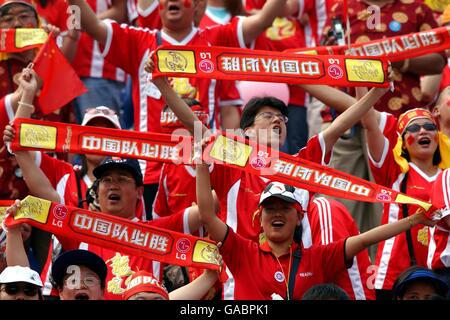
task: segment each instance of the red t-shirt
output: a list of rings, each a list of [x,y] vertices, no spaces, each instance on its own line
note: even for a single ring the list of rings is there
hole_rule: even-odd
[[[106,59],[116,64],[131,75],[133,84],[132,93],[134,108],[135,130],[143,132],[161,132],[160,123],[160,114],[165,102],[157,88],[151,83],[147,82],[147,74],[144,70],[145,64],[149,57],[150,52],[157,47],[157,31],[130,27],[125,25],[120,25],[110,21],[108,25],[108,34],[106,43],[103,53]],[[237,18],[228,24],[202,30],[195,28],[181,41],[177,41],[161,31],[162,43],[176,45],[214,45],[236,47],[245,47],[242,32],[242,22]],[[200,101],[206,112],[210,115],[210,119],[215,119],[214,113],[217,108],[219,87],[216,80],[203,79],[171,78],[171,85],[180,96],[187,98],[195,98]],[[144,184],[157,184],[162,163],[140,161],[141,169],[144,174]],[[216,128],[218,124],[213,121],[211,125],[212,129]],[[133,57],[127,60],[123,57]]]
[[[78,42],[77,52],[72,63],[73,68],[76,70],[77,74],[81,77],[101,78],[124,82],[125,80],[125,72],[119,68],[116,67],[116,64],[109,62],[103,58],[100,47],[97,41],[90,37],[87,33],[83,32]],[[87,2],[92,9],[97,15],[107,10],[111,7],[111,1],[105,0],[87,0]]]
[[[375,283],[375,288],[380,289],[391,290],[394,282],[400,273],[410,266],[410,260],[406,238],[406,233],[402,233],[394,237],[379,243],[375,264],[379,267]],[[377,164],[369,155],[370,168],[376,183],[390,188],[394,190],[400,191],[402,182],[404,178],[399,166],[395,161],[392,149],[395,143],[397,135],[395,128],[397,121],[395,117],[387,113],[381,113],[380,127],[385,137],[385,142],[383,150],[382,157]],[[430,201],[432,186],[439,173],[431,177],[427,175],[410,161],[407,182],[406,194],[425,201]],[[428,250],[428,227],[422,225],[418,225],[410,229],[413,247],[416,260],[418,265],[426,266]],[[403,218],[403,213],[402,206],[395,203],[390,204],[385,204],[381,222],[383,224],[391,223],[399,220]],[[408,206],[408,216],[415,213],[415,208],[412,206]]]
[[[307,211],[307,216],[310,226],[313,245],[326,245],[359,234],[358,227],[346,208],[343,204],[335,200],[322,197],[317,197],[310,204]],[[352,267],[344,271],[337,273],[333,281],[340,287],[345,290],[352,299],[361,300],[375,300],[375,292],[372,285],[368,281],[371,274],[370,268],[371,264],[367,248],[354,257]]]
[[[289,275],[283,272],[288,272],[291,258],[290,254],[286,254],[277,258],[273,255],[266,241],[261,246],[256,242],[244,238],[229,228],[220,251],[224,261],[235,278],[234,300],[271,300],[273,294],[277,294],[286,300],[287,286],[285,282]],[[302,249],[302,254],[296,277],[293,299],[300,300],[305,292],[311,287],[316,284],[331,282],[336,274],[346,269],[345,256],[345,238],[325,246],[316,246],[306,249]],[[294,243],[291,250],[296,250],[298,246]]]
[[[159,12],[159,1],[155,0],[148,8],[144,10],[140,8],[138,4],[136,4],[137,12],[137,26],[139,27],[151,29],[151,30],[156,29],[160,29],[162,28],[162,24]],[[133,0],[131,1],[136,1],[137,3],[137,0]]]

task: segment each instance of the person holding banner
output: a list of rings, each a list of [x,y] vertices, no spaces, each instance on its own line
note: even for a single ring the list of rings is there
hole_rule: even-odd
[[[223,259],[235,278],[235,299],[260,299],[269,300],[274,298],[290,300],[300,300],[304,293],[313,285],[328,282],[338,272],[342,271],[351,266],[353,257],[368,246],[401,233],[419,224],[432,226],[434,222],[422,212],[393,223],[381,226],[364,233],[334,242],[324,246],[314,246],[308,249],[303,249],[300,243],[301,234],[298,230],[303,216],[308,209],[308,191],[277,182],[269,183],[261,194],[258,206],[259,222],[264,232],[265,239],[260,243],[247,239],[235,233],[231,227],[218,218],[214,212],[211,184],[209,174],[208,165],[204,163],[197,164],[197,201],[202,222],[213,240],[222,242],[220,249]]]
[[[444,147],[443,136],[438,130],[438,126],[430,112],[426,109],[416,108],[403,113],[398,119],[388,113],[383,113],[373,110],[369,111],[363,120],[369,153],[370,167],[376,183],[386,186],[425,201],[429,201],[431,194],[431,188],[439,173],[448,161],[448,151],[443,152],[439,149]],[[392,285],[399,274],[411,265],[426,266],[428,247],[428,227],[417,226],[406,232],[380,243],[378,249],[375,263],[378,269],[375,281],[375,288],[380,299],[386,298],[390,300]],[[415,212],[415,208],[407,205],[391,204],[385,204],[381,224],[386,224],[411,215]]]
[[[186,44],[214,46],[218,45],[232,47],[247,47],[266,27],[270,26],[274,18],[280,14],[286,0],[269,0],[262,10],[256,15],[249,17],[243,17],[235,18],[228,24],[204,30],[193,27],[193,21],[198,1],[176,1],[160,0],[159,6],[162,23],[162,30],[145,30],[128,27],[109,21],[101,21],[94,13],[85,0],[68,0],[68,4],[80,6],[81,27],[92,37],[99,42],[105,59],[119,67],[131,75],[132,83],[133,100],[135,111],[135,130],[143,132],[162,132],[158,122],[163,105],[160,92],[152,85],[143,81],[148,76],[143,67],[148,58],[151,51],[161,44],[168,44],[181,45]],[[220,87],[210,79],[201,79],[173,78],[173,84],[184,97],[197,98],[210,116],[212,129],[221,127],[217,122],[217,117],[213,112],[218,107],[218,91]],[[151,215],[151,208],[156,194],[161,163],[140,161],[141,167],[144,174],[145,197],[147,213]],[[133,57],[133,59],[123,59],[123,57]]]

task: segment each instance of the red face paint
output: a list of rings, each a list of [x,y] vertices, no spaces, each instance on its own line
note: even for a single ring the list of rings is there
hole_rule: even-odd
[[[161,1],[159,5],[159,10],[162,10],[160,11],[164,10],[165,7],[163,3]]]
[[[450,107],[450,99],[448,99],[446,105]]]
[[[407,145],[409,145],[409,146],[413,144],[415,142],[415,138],[410,134],[407,138],[406,141]]]
[[[184,0],[183,4],[185,8],[190,8],[192,4],[192,1],[190,0]]]

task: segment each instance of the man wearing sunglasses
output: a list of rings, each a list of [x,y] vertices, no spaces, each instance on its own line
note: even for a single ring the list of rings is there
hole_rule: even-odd
[[[28,267],[16,266],[9,266],[0,275],[0,300],[42,300],[42,296],[41,289],[43,285],[38,273]]]

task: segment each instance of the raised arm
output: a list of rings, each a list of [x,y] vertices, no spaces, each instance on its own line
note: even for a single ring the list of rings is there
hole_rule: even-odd
[[[392,223],[385,224],[372,229],[356,236],[349,237],[345,244],[345,250],[346,260],[348,261],[352,260],[354,256],[366,248],[381,241],[388,239],[397,235],[419,224],[430,226],[432,226],[436,223],[427,218],[425,214],[421,212]]]
[[[244,40],[247,45],[250,45],[265,29],[269,28],[272,24],[274,19],[279,16],[283,16],[285,13],[286,0],[267,0],[262,9],[253,15],[244,18],[243,25],[242,24],[243,30]]]
[[[198,208],[200,216],[200,219],[212,240],[222,242],[226,235],[228,226],[221,220],[217,216],[215,212],[215,206],[211,186],[209,169],[207,164],[196,164],[197,171],[196,172],[196,189]]]
[[[128,21],[127,16],[127,0],[112,0],[110,8],[98,14],[98,18],[102,20],[105,19],[111,19],[116,21],[119,23],[127,23]]]
[[[34,159],[33,152],[27,151],[15,151],[15,157],[22,171],[23,176],[28,188],[33,195],[55,202],[59,202],[61,201],[60,197],[46,176],[36,164]],[[37,88],[37,83],[36,76],[31,69],[24,69],[19,79],[20,85],[23,91],[20,101],[18,102],[19,106],[16,113],[15,118],[30,118],[34,110],[32,105]],[[4,140],[5,144],[13,140],[16,133],[12,126],[9,125],[5,127],[4,134]]]
[[[362,119],[361,122],[365,130],[366,139],[369,153],[372,158],[375,162],[379,162],[381,160],[385,144],[385,137],[379,127],[380,117],[380,113],[374,109],[371,108]]]
[[[80,14],[81,22],[81,28],[88,33],[88,34],[102,45],[105,45],[107,37],[107,27],[105,23],[98,17],[90,7],[85,0],[68,0],[68,5],[74,5],[78,6]]]
[[[343,113],[347,109],[355,103],[358,100],[342,91],[333,87],[325,85],[315,85],[303,84],[298,86],[319,100],[326,105],[334,109],[339,113]]]
[[[15,266],[17,265],[25,267],[29,267],[29,262],[24,246],[21,231],[21,224],[13,227],[8,228],[6,246],[6,257],[8,266]],[[6,214],[10,214],[14,215],[20,207],[20,201],[16,200],[13,206],[7,209]]]
[[[371,90],[344,112],[339,115],[331,124],[331,125],[322,132],[326,147],[326,154],[330,151],[340,136],[344,134],[346,130],[347,130],[357,123],[365,114],[378,100],[381,97],[386,93],[386,88],[372,88]]]

